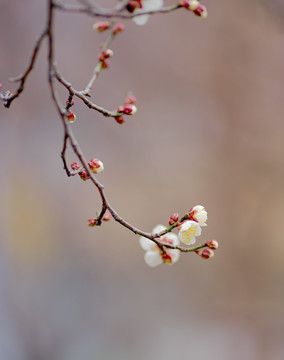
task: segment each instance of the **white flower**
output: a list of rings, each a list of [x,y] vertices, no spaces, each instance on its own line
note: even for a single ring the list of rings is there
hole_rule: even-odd
[[[144,257],[145,263],[151,267],[154,267],[163,263],[167,263],[172,264],[178,261],[180,255],[180,251],[176,249],[165,248],[165,253],[162,253],[160,249],[154,242],[147,238],[142,236],[139,241],[142,249],[146,251]],[[161,242],[175,246],[179,245],[179,241],[177,235],[172,233],[167,233],[159,239]],[[158,225],[153,229],[152,234],[157,234],[166,229],[166,227],[162,225]]]
[[[186,221],[181,225],[180,230],[178,236],[181,242],[185,243],[187,245],[191,245],[195,243],[196,242],[196,238],[195,237],[200,235],[201,233],[201,229],[200,224],[192,220],[187,220],[189,221]]]
[[[139,8],[135,9],[134,14],[143,13],[141,12],[149,11],[153,11],[161,9],[163,5],[163,0],[141,0],[142,8]],[[138,25],[143,25],[148,21],[149,15],[148,14],[139,16],[133,18],[133,21]]]
[[[198,222],[200,226],[207,226],[206,222],[207,220],[207,213],[204,207],[200,205],[196,205],[198,206],[194,206],[190,211],[191,214],[190,219]]]

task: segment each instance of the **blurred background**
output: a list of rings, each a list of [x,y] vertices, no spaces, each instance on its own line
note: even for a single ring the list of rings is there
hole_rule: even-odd
[[[105,170],[98,178],[104,183],[108,199],[120,215],[139,228],[149,232],[158,223],[166,224],[172,212],[183,214],[196,204],[204,205],[210,218],[198,242],[217,239],[221,245],[213,259],[206,261],[193,254],[183,254],[175,266],[162,265],[153,270],[145,265],[138,237],[112,220],[99,228],[89,228],[86,221],[100,210],[100,200],[95,188],[78,177],[66,178],[60,156],[63,137],[62,126],[50,97],[47,82],[46,40],[42,47],[34,69],[22,94],[9,109],[0,107],[1,197],[0,245],[0,360],[132,360],[185,358],[203,360],[279,360],[284,358],[284,265],[283,210],[284,198],[283,88],[284,80],[284,5],[282,1],[217,0],[204,2],[210,15],[203,21],[184,9],[150,18],[146,26],[138,27],[131,21],[125,21],[126,31],[118,36],[111,46],[114,52],[110,68],[101,73],[93,89],[93,102],[112,110],[122,104],[128,91],[132,90],[138,100],[138,112],[122,126],[76,102],[74,108],[78,118],[72,127],[88,159],[98,157],[104,162]],[[46,1],[26,0],[0,0],[0,80],[4,90],[16,88],[7,80],[26,70],[35,40],[46,22]],[[106,35],[92,31],[94,20],[85,16],[58,12],[56,16],[56,58],[62,74],[78,89],[85,88]],[[102,6],[112,6],[115,1],[98,1]],[[69,163],[76,160],[70,149],[68,156]],[[64,102],[68,94],[62,89],[60,93]]]

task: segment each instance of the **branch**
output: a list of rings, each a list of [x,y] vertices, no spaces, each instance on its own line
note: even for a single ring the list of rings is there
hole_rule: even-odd
[[[46,28],[40,35],[38,39],[36,41],[35,46],[33,50],[30,62],[28,67],[26,71],[22,74],[15,78],[8,79],[12,82],[20,82],[20,85],[15,93],[2,98],[3,101],[4,99],[4,107],[9,108],[13,100],[18,97],[24,89],[25,82],[29,74],[33,68],[42,42],[45,36],[47,35],[48,29]]]

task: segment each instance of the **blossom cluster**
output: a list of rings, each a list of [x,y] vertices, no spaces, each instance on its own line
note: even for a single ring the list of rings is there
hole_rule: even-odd
[[[202,228],[208,225],[206,224],[207,218],[207,213],[204,207],[200,205],[195,206],[183,217],[181,222],[179,221],[179,217],[177,213],[172,214],[169,220],[169,228],[163,225],[158,225],[153,229],[152,234],[157,242],[151,240],[143,236],[140,239],[140,245],[145,252],[144,259],[147,265],[154,267],[163,263],[173,264],[178,261],[180,254],[180,249],[179,245],[182,243],[186,245],[193,245],[196,241],[196,237],[201,236]],[[197,253],[196,254],[205,259],[211,258],[214,254],[213,250],[218,248],[218,242],[215,240],[211,240],[193,250]],[[179,229],[178,235],[171,232],[171,230],[176,227]]]

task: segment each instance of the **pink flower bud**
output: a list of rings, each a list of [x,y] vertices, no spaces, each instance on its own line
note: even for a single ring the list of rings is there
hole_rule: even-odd
[[[96,224],[96,220],[94,218],[90,218],[89,220],[88,218],[88,224],[90,227],[94,227]]]
[[[0,82],[0,90],[2,88],[2,84]]]
[[[116,116],[115,119],[116,122],[120,124],[124,124],[126,121],[123,116]]]
[[[105,22],[103,21],[99,21],[97,22],[93,25],[93,29],[99,31],[97,32],[102,32],[106,30],[110,27],[110,22],[106,21]]]
[[[136,97],[132,95],[128,96],[125,100],[125,104],[135,104],[137,101]]]
[[[169,225],[173,225],[174,224],[178,221],[179,217],[179,214],[177,213],[173,213],[170,217],[169,221]]]
[[[80,167],[79,163],[77,162],[73,162],[71,165],[71,169],[74,170],[74,171],[79,169]]]
[[[93,173],[97,174],[104,170],[104,167],[102,162],[98,159],[93,158],[95,159],[90,160],[88,164],[90,168]]]
[[[102,220],[105,221],[109,221],[111,218],[111,214],[107,212],[103,215]]]
[[[81,170],[83,171],[80,171],[79,175],[81,179],[85,181],[89,179],[90,178],[86,170]]]
[[[194,11],[194,13],[195,15],[200,17],[202,18],[206,18],[208,14],[207,15],[207,10],[205,6],[201,5],[199,5]]]
[[[76,118],[76,116],[74,112],[70,110],[68,110],[67,113],[66,112],[68,122],[73,123],[75,122]]]
[[[204,259],[208,259],[214,256],[214,252],[210,249],[206,248],[201,248],[203,249],[196,250],[197,255],[198,255]]]
[[[132,115],[136,113],[137,109],[137,107],[135,105],[131,104],[125,104],[125,106],[123,108],[123,113],[127,115]]]
[[[112,30],[114,35],[115,35],[125,30],[125,28],[124,24],[120,23],[116,24],[113,28],[113,30]]]
[[[99,57],[99,61],[103,62],[104,60],[109,58],[113,56],[113,51],[110,49],[105,49],[100,53]]]
[[[206,244],[209,248],[215,250],[217,249],[219,245],[217,241],[215,240],[209,240],[211,241],[207,241]]]

